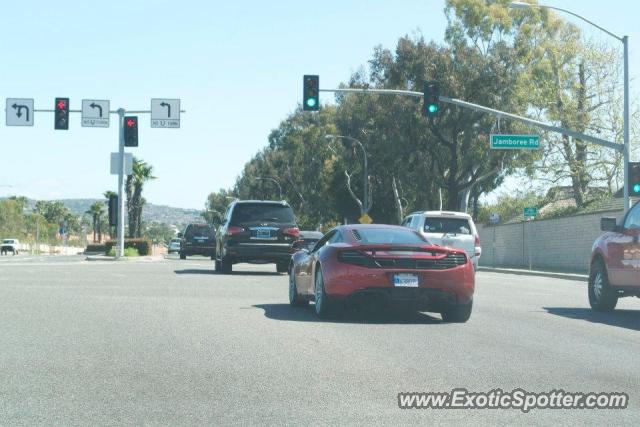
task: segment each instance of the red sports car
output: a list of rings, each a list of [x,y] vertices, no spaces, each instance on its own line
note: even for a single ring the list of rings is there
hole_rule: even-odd
[[[291,306],[303,306],[313,299],[316,313],[321,318],[326,317],[339,305],[383,304],[404,304],[419,311],[441,312],[444,322],[466,322],[471,314],[474,289],[474,272],[472,263],[463,250],[457,250],[430,244],[418,233],[405,227],[386,225],[347,225],[336,227],[321,238],[312,250],[303,249],[293,255],[289,271],[289,297]]]

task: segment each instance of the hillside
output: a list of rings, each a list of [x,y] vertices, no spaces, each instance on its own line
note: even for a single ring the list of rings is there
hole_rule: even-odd
[[[202,220],[201,211],[193,209],[186,209],[173,207],[162,205],[156,205],[148,202],[143,209],[143,221],[148,222],[159,222],[178,226],[182,226],[192,222]],[[76,214],[81,214],[85,212],[89,209],[90,205],[97,201],[101,201],[101,199],[63,199],[61,200],[69,210]]]
[[[186,209],[148,203],[143,207],[143,221],[149,223],[154,221],[176,226],[180,228],[191,222],[198,222],[202,221],[201,213],[202,211],[194,209]],[[104,201],[104,199],[60,199],[69,210],[75,214],[80,215],[84,214],[95,201]],[[28,207],[33,209],[36,200],[28,199]]]

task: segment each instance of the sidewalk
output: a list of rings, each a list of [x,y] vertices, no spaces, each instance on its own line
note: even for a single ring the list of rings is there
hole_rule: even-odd
[[[524,275],[554,278],[588,282],[588,274],[571,273],[548,271],[508,268],[496,268],[479,266],[477,271],[484,272],[490,272],[507,274]]]

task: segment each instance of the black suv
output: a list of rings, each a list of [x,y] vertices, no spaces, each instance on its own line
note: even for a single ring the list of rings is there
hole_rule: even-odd
[[[298,239],[299,230],[295,222],[293,210],[286,202],[268,201],[234,201],[229,205],[217,234],[215,267],[217,272],[231,273],[233,264],[243,262],[259,264],[266,263],[275,263],[278,272],[287,272],[292,250],[292,243]]]
[[[187,256],[196,255],[210,256],[213,261],[215,254],[215,233],[212,226],[205,224],[188,224],[185,230],[181,237],[180,248],[179,254],[181,259],[186,259]]]

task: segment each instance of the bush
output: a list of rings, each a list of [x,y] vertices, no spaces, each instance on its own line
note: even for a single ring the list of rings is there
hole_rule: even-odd
[[[136,257],[140,256],[138,250],[134,248],[130,247],[129,248],[125,248],[124,255],[126,257]],[[107,254],[107,256],[115,257],[115,247],[112,247],[106,254]]]
[[[86,246],[85,252],[98,252],[102,253],[107,252],[107,248],[106,245],[102,244],[90,244]]]
[[[138,257],[139,255],[139,254],[138,250],[132,247],[128,248],[125,248],[124,255],[126,257]]]
[[[151,254],[151,241],[146,238],[131,238],[129,239],[125,239],[125,252],[127,248],[133,248],[137,250],[139,256],[145,256]],[[107,255],[117,244],[117,240],[112,240],[105,243]]]

